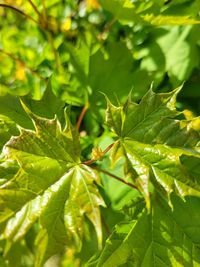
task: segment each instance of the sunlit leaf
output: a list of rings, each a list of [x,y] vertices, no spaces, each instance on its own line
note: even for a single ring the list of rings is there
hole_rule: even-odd
[[[115,107],[108,101],[107,114],[107,120],[108,124],[115,131],[119,138],[114,147],[111,156],[113,160],[125,156],[127,164],[125,172],[131,176],[134,183],[138,185],[146,200],[148,208],[149,206],[149,197],[151,184],[158,183],[164,189],[168,196],[174,191],[181,196],[192,195],[200,196],[200,186],[198,182],[190,177],[190,175],[184,168],[180,161],[181,155],[187,155],[199,157],[200,154],[193,149],[198,142],[199,136],[197,132],[193,131],[189,121],[180,121],[174,118],[178,115],[175,107],[177,94],[180,89],[171,92],[164,94],[154,94],[151,90],[144,96],[139,104],[133,103],[129,98],[123,107]],[[120,154],[116,157],[116,153]]]
[[[143,19],[148,22],[149,22],[154,25],[187,25],[196,24],[200,24],[200,21],[193,19],[188,16],[164,16],[160,15],[158,16],[154,16],[152,13],[151,15],[147,15],[143,16]]]
[[[94,182],[99,183],[98,175],[90,168],[80,164],[80,150],[78,138],[76,131],[71,125],[69,120],[66,116],[66,126],[63,131],[59,122],[56,118],[51,120],[46,119],[36,116],[25,106],[23,106],[33,121],[35,127],[35,131],[20,128],[21,132],[19,136],[11,138],[4,147],[4,153],[7,158],[16,160],[21,167],[12,179],[2,185],[0,191],[1,221],[9,220],[2,236],[2,237],[15,242],[23,237],[34,223],[39,219],[41,227],[37,240],[38,250],[36,261],[36,266],[40,266],[51,256],[59,252],[69,240],[70,244],[75,239],[78,247],[81,248],[81,241],[83,234],[84,215],[88,218],[95,227],[100,247],[102,242],[101,223],[99,208],[100,205],[104,205],[103,201]]]

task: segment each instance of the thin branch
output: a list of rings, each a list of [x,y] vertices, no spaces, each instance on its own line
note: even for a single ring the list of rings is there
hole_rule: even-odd
[[[32,21],[37,24],[38,24],[38,21],[34,19],[34,18],[20,10],[15,7],[5,4],[0,4],[0,7],[2,7],[10,9],[24,16],[28,19]]]
[[[35,5],[32,1],[33,0],[28,0],[28,1],[34,10],[37,14],[40,19],[41,15],[39,11]]]
[[[89,106],[89,105],[88,101],[83,108],[81,112],[76,125],[78,130],[79,130],[83,119],[85,115],[87,110],[88,110]]]
[[[1,48],[0,47],[0,52],[8,56],[15,61],[20,61],[18,62],[22,63],[22,61],[10,53],[5,51]]]
[[[26,63],[12,54],[8,52],[7,52],[0,48],[0,53],[2,53],[9,57],[13,60],[20,63],[33,74],[39,77],[40,79],[45,80],[47,80],[43,77],[37,72],[31,68],[26,65]]]
[[[123,179],[107,171],[95,166],[92,166],[92,168],[96,169],[96,170],[105,174],[125,184],[130,187],[135,189],[138,190],[137,186],[136,186],[131,183],[127,182]]]
[[[94,163],[98,160],[100,159],[92,159],[82,162],[82,164],[89,165],[90,165]],[[102,157],[113,147],[114,143],[113,143],[109,145],[102,153]]]

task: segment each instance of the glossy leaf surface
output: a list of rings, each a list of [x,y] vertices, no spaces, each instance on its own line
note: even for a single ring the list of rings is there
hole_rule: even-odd
[[[107,123],[115,132],[120,139],[115,143],[111,157],[114,162],[120,156],[125,156],[127,165],[125,172],[130,175],[134,183],[139,186],[140,190],[143,194],[147,202],[147,206],[149,206],[150,183],[156,183],[160,185],[169,196],[174,191],[182,197],[186,195],[193,195],[200,196],[200,186],[198,182],[189,175],[180,161],[181,155],[190,155],[199,158],[199,154],[194,148],[199,139],[199,135],[190,128],[190,123],[185,121],[180,121],[174,118],[179,114],[176,110],[175,103],[178,90],[165,94],[155,94],[150,90],[143,98],[139,104],[133,103],[129,98],[123,107],[115,107],[108,101],[107,114]]]
[[[16,241],[23,237],[32,226],[38,219],[41,227],[37,240],[38,248],[38,252],[36,260],[36,266],[40,266],[51,256],[57,253],[63,248],[67,241],[72,242],[74,238],[79,248],[81,245],[81,240],[83,235],[84,215],[94,224],[100,246],[102,242],[101,224],[99,206],[104,204],[102,199],[94,182],[99,183],[98,175],[90,168],[80,164],[80,150],[79,143],[76,131],[71,125],[66,116],[66,126],[63,131],[59,122],[56,118],[52,120],[42,118],[35,115],[24,105],[35,126],[35,131],[20,128],[20,135],[16,137],[12,137],[7,143],[4,148],[4,155],[9,159],[16,160],[21,168],[8,182],[3,184],[0,189],[1,221],[8,220],[7,225],[1,237],[11,240]]]

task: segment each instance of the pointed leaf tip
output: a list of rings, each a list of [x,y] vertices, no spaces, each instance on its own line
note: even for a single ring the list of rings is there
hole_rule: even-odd
[[[149,195],[150,187],[154,186],[158,187],[161,186],[168,195],[174,192],[181,197],[189,195],[200,196],[200,185],[196,179],[195,182],[187,171],[184,168],[180,160],[181,155],[190,155],[197,158],[198,154],[194,148],[197,144],[199,140],[199,134],[194,132],[189,125],[190,122],[184,122],[184,127],[182,121],[176,120],[176,116],[180,113],[176,111],[176,98],[182,87],[182,86],[168,93],[154,93],[151,88],[138,104],[132,102],[126,103],[126,107],[122,110],[118,107],[109,106],[107,110],[107,114],[109,125],[119,136],[117,151],[111,154],[112,162],[115,162],[121,156],[126,158],[126,165],[125,174],[128,175],[132,174],[132,178],[139,188],[145,199],[148,209],[150,208]],[[122,126],[122,131],[119,125]]]

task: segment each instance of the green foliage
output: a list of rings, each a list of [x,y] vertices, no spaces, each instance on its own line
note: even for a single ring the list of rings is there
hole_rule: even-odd
[[[155,95],[150,89],[138,105],[128,100],[122,108],[115,107],[108,101],[107,120],[109,125],[118,135],[120,139],[116,142],[111,155],[113,162],[122,155],[126,160],[126,174],[130,173],[131,177],[135,180],[136,184],[144,195],[149,208],[150,183],[150,179],[155,180],[161,185],[168,195],[174,191],[183,197],[186,195],[195,195],[199,196],[199,185],[189,177],[189,175],[180,163],[180,156],[185,155],[198,156],[195,150],[189,150],[186,148],[191,148],[197,145],[199,138],[198,134],[191,130],[187,122],[181,122],[172,118],[178,115],[175,109],[175,97],[179,89],[168,93]]]
[[[65,267],[92,266],[101,267],[132,266],[136,267],[167,266],[200,266],[200,209],[200,140],[199,71],[200,67],[199,54],[199,23],[200,1],[114,0],[51,1],[28,0],[5,0],[0,3],[0,171],[0,266],[5,267]]]
[[[199,199],[187,198],[187,200],[184,204],[180,199],[173,197],[173,211],[169,209],[163,201],[157,196],[153,201],[153,206],[151,214],[147,214],[146,211],[141,212],[140,216],[131,219],[116,226],[112,234],[108,240],[103,251],[94,265],[95,266],[198,266],[200,262],[199,245],[200,241],[199,236],[199,214],[197,211],[199,204]],[[93,266],[92,263],[88,266]]]

